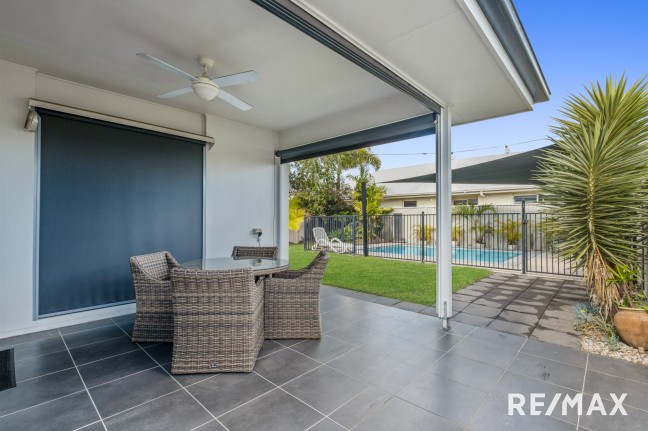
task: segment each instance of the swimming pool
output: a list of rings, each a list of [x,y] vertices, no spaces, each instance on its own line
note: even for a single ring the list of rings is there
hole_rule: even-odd
[[[483,262],[496,263],[506,261],[520,255],[518,251],[510,251],[486,249],[456,247],[452,249],[452,253],[453,261],[461,262],[464,261]],[[421,246],[400,244],[396,245],[376,246],[370,247],[369,252],[381,255],[386,255],[386,257],[413,256],[421,256]],[[425,246],[425,257],[434,260],[436,253],[436,248],[432,246]],[[396,256],[388,256],[390,255],[398,255]]]

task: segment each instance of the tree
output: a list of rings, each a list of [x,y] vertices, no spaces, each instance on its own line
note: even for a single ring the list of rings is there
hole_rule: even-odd
[[[288,223],[289,230],[296,232],[299,230],[303,222],[304,217],[306,213],[302,206],[300,199],[296,197],[289,198]]]
[[[290,173],[290,195],[299,198],[302,208],[313,215],[325,215],[350,214],[354,212],[354,191],[348,183],[346,178],[354,180],[358,184],[360,180],[372,180],[371,167],[375,170],[380,168],[380,158],[368,148],[356,150],[292,163]],[[371,193],[373,200],[378,202],[377,209],[380,205],[385,191],[374,184],[371,188]],[[353,174],[349,171],[358,172]]]
[[[595,304],[599,305],[606,320],[611,317],[618,301],[623,299],[619,284],[614,282],[614,274],[622,268],[638,268],[638,244],[636,239],[644,235],[643,227],[648,220],[648,126],[648,93],[645,78],[637,81],[627,89],[627,79],[623,76],[618,82],[608,77],[603,88],[599,82],[586,89],[587,95],[570,95],[561,111],[565,118],[555,120],[557,124],[550,128],[554,136],[550,138],[555,147],[544,152],[538,178],[547,196],[545,202],[556,221],[551,224],[552,235],[559,240],[559,251],[562,256],[571,258],[585,273],[585,281]]]
[[[367,214],[370,216],[389,214],[394,210],[391,208],[382,208],[381,206],[387,189],[383,186],[378,186],[372,176],[367,183],[366,189],[367,203]],[[362,187],[361,183],[356,183],[353,195],[354,201],[353,205],[356,213],[362,214]]]
[[[497,213],[496,209],[492,204],[478,205],[470,203],[467,205],[462,205],[453,208],[453,212],[463,217],[471,222],[471,228],[475,233],[475,242],[478,244],[485,244],[486,235],[490,234],[495,230],[489,223],[483,224],[483,215],[490,213]]]

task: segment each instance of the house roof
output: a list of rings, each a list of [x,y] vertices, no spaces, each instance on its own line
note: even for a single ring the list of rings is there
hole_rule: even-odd
[[[450,106],[454,125],[531,110],[533,103],[547,99],[549,94],[520,23],[509,0],[496,0],[498,7],[488,9],[476,0],[407,0],[396,2],[385,0],[285,0],[245,2],[237,0],[193,0],[190,6],[183,2],[80,2],[73,0],[38,2],[5,0],[0,15],[0,59],[38,69],[38,73],[158,103],[190,112],[213,115],[280,132],[280,147],[285,149],[427,114],[431,109],[254,3],[293,4],[406,81],[411,86],[443,106]],[[245,113],[219,101],[205,102],[190,94],[162,100],[155,96],[187,85],[186,81],[135,56],[143,51],[198,76],[197,56],[204,55],[215,58],[214,77],[254,69],[260,76],[259,81],[227,90],[255,107]],[[79,104],[65,95],[53,92],[35,95],[38,99],[64,104]],[[94,109],[90,102],[78,108]]]
[[[539,168],[539,156],[551,145],[530,151],[491,156],[478,157],[452,161],[452,182],[459,184],[537,184],[535,174]],[[436,183],[436,168],[434,164],[425,164],[382,171],[376,174],[376,181],[383,183]]]
[[[392,198],[414,196],[436,196],[436,183],[385,183],[380,185],[384,186],[387,190],[384,198]],[[473,194],[485,192],[527,191],[531,192],[537,190],[537,186],[531,185],[517,185],[513,184],[507,185],[501,184],[452,184],[452,191],[453,195],[458,193]]]

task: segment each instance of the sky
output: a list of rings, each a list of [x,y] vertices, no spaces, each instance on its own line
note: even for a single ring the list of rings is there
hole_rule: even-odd
[[[560,116],[559,110],[568,94],[584,93],[584,85],[597,81],[604,82],[607,76],[620,77],[624,72],[630,83],[648,73],[648,1],[642,0],[515,0],[514,2],[551,92],[550,101],[534,105],[534,111],[460,126],[452,128],[452,146],[455,159],[504,153],[504,146],[509,145],[512,152],[529,150],[550,144],[545,139],[550,134],[549,127],[553,118]],[[374,152],[381,155],[383,169],[435,162],[434,155],[412,155],[400,156],[386,155],[397,153],[434,153],[435,139],[433,135],[425,137],[374,147]],[[489,147],[497,148],[475,151],[467,151]]]

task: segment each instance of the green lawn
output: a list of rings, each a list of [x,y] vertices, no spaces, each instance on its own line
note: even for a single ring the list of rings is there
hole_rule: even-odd
[[[426,305],[433,305],[436,300],[436,265],[416,262],[330,253],[330,259],[323,283],[334,286]],[[453,271],[453,291],[456,291],[492,273],[489,269],[454,266]],[[303,244],[290,245],[290,261],[292,269],[300,269],[307,265],[315,256],[316,252],[304,250]]]

